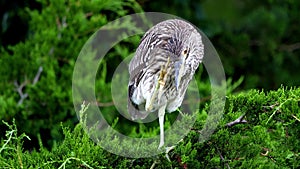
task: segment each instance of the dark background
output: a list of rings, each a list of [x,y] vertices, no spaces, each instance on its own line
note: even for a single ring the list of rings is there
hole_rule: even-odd
[[[298,1],[253,1],[247,0],[243,1],[233,0],[227,0],[199,1],[191,0],[183,1],[177,0],[171,1],[139,0],[138,2],[142,7],[145,12],[160,12],[169,13],[183,18],[191,22],[205,32],[215,46],[221,57],[227,76],[236,80],[244,75],[244,81],[240,89],[258,88],[271,89],[276,89],[282,85],[289,86],[297,86],[300,82],[299,67],[300,63],[299,50],[300,46],[299,37],[300,14],[299,12],[300,6]],[[27,8],[32,9],[41,10],[42,5],[35,1],[7,1],[1,0],[0,5],[1,27],[1,32],[0,43],[6,50],[9,45],[13,45],[26,40],[30,33],[28,29],[28,22],[30,18],[26,11]]]

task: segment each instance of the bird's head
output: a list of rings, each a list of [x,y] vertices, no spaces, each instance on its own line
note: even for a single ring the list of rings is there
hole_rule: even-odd
[[[194,29],[182,29],[176,39],[178,41],[175,46],[177,48],[175,53],[175,57],[177,57],[176,61],[174,62],[175,78],[175,85],[177,90],[179,89],[179,85],[181,84],[182,77],[186,74],[194,74],[194,72],[202,61],[203,57],[203,46],[200,34],[193,28]]]
[[[184,75],[186,62],[187,62],[187,58],[189,54],[189,49],[187,45],[186,47],[182,48],[181,52],[179,53],[178,60],[177,59],[174,63],[175,77],[175,85],[177,90],[178,90],[181,80],[182,76]]]
[[[167,63],[167,59],[169,56],[171,62],[168,66],[172,68],[174,73],[175,81],[175,85],[177,90],[179,89],[182,82],[182,76],[191,75],[186,77],[191,79],[194,72],[198,67],[202,60],[204,55],[204,47],[201,36],[195,27],[185,21],[176,19],[173,19],[162,22],[158,24],[152,28],[146,33],[142,39],[140,46],[137,51],[143,60],[157,59],[157,64],[163,64]],[[136,68],[139,62],[134,60],[130,69]],[[147,65],[148,61],[144,64]]]

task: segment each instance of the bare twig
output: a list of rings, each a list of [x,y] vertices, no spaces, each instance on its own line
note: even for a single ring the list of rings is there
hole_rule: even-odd
[[[34,79],[32,84],[35,85],[38,81],[43,70],[43,68],[44,67],[40,66],[36,75]]]
[[[114,106],[114,102],[107,102],[105,103],[97,102],[97,106],[102,107],[107,107]]]
[[[81,159],[74,157],[70,157],[66,159],[61,165],[58,169],[65,168],[66,168],[66,164],[71,162],[71,160],[73,160],[78,161],[82,163],[81,165],[82,165],[87,168],[93,169],[93,167],[91,167],[91,166],[86,163],[88,162],[86,162]]]
[[[279,104],[277,101],[276,103],[269,106],[262,106],[265,108],[269,108],[274,109],[276,105],[277,107]]]
[[[292,52],[296,50],[300,49],[300,42],[297,42],[297,43],[285,45],[287,44],[284,45],[281,45],[279,49],[281,50],[285,50],[289,52]]]
[[[240,117],[233,121],[226,124],[227,127],[231,127],[237,124],[246,123],[248,122],[245,120],[244,121],[245,114],[241,115]]]
[[[24,82],[19,85],[17,81],[14,82],[14,84],[18,93],[20,96],[20,100],[18,101],[18,105],[21,105],[23,103],[24,99],[28,97],[28,94],[27,93],[23,93],[23,89],[27,84],[27,80],[24,81]]]
[[[228,169],[230,169],[230,168],[229,164],[228,164],[223,156],[219,150],[219,148],[217,146],[216,148],[222,161],[224,161],[226,166],[227,166]]]
[[[294,115],[291,116],[293,117],[298,121],[300,122],[300,119]]]
[[[22,104],[24,100],[28,97],[28,94],[27,93],[23,93],[24,86],[25,87],[28,83],[28,81],[25,77],[25,81],[20,84],[19,85],[17,81],[14,82],[14,86],[15,85],[17,91],[20,96],[20,100],[18,102],[18,106]],[[33,83],[32,81],[32,85],[35,85],[38,81],[40,77],[41,73],[43,70],[44,69],[40,66],[36,75],[34,78]]]
[[[93,13],[91,12],[89,12],[85,14],[85,17],[89,17],[93,16]]]
[[[59,17],[56,17],[56,23],[59,30],[61,27],[61,23]]]
[[[263,156],[268,156],[269,150],[268,148],[263,148],[264,152],[265,153],[259,153]]]
[[[151,166],[150,169],[154,169],[155,165],[159,163],[155,160]]]
[[[281,107],[286,103],[291,100],[293,100],[293,98],[288,98],[290,99],[286,99],[284,102],[280,103],[277,107],[272,107],[274,108],[275,108],[275,109],[271,115],[268,119],[266,123],[267,125],[268,123],[276,113],[276,112],[280,112]]]

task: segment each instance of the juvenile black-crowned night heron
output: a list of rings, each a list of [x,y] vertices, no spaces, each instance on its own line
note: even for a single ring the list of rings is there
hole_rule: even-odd
[[[204,46],[202,42],[201,36],[197,30],[190,24],[182,20],[176,19],[171,19],[159,23],[146,32],[141,41],[129,65],[129,70],[130,76],[128,88],[128,110],[133,120],[146,118],[151,113],[158,112],[159,123],[160,127],[160,141],[159,148],[164,145],[164,118],[165,112],[173,112],[181,106],[183,99],[189,83],[202,60],[204,55]]]

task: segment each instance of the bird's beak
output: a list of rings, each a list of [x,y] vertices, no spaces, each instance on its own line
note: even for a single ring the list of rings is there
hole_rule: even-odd
[[[177,90],[178,90],[181,80],[181,78],[183,74],[185,65],[184,62],[184,57],[182,56],[181,55],[180,60],[175,61],[174,67],[175,69],[175,85]]]

